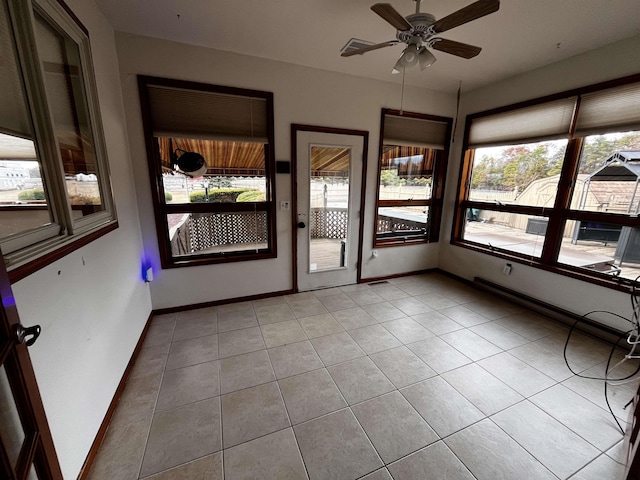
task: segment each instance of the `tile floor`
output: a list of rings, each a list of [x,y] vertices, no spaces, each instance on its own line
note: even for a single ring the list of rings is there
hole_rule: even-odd
[[[442,275],[435,273],[395,279],[375,285],[356,285],[202,309],[155,317],[89,477],[94,480],[334,479],[338,480],[507,479],[553,479],[594,480],[618,479],[622,473],[623,439],[606,408],[602,381],[577,378],[566,367],[561,353],[568,328]],[[610,347],[586,335],[576,335],[567,353],[576,369],[597,377],[603,374]],[[624,406],[632,397],[636,384],[610,387],[610,402],[620,421],[628,418]],[[633,372],[634,365],[624,363],[619,374]]]

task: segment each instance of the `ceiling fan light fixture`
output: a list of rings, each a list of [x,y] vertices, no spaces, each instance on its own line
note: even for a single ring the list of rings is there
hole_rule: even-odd
[[[427,48],[423,46],[420,51],[418,55],[419,65],[422,72],[428,67],[432,65],[437,59]]]
[[[402,73],[402,72],[404,69],[405,68],[402,62],[402,57],[400,57],[394,66],[392,70],[392,74],[397,74]]]
[[[410,67],[415,65],[418,61],[419,56],[418,53],[418,47],[414,44],[409,44],[405,49],[400,57],[400,61],[404,67]]]

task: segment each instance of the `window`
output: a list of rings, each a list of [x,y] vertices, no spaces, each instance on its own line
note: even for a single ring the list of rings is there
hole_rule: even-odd
[[[604,285],[623,288],[640,275],[640,111],[640,76],[636,76],[474,115],[468,117],[464,156],[452,242],[457,244]]]
[[[374,243],[375,247],[419,243],[438,240],[448,147],[451,129],[451,118],[382,109],[379,172]]]
[[[275,257],[275,232],[273,130],[273,97],[272,93],[143,76],[139,76],[139,84],[161,257],[163,268]]]
[[[83,26],[70,16],[65,6],[52,0],[35,0],[31,2],[12,0],[0,0],[0,41],[3,59],[0,63],[0,77],[4,91],[0,99],[0,245],[13,282],[103,234],[117,227],[109,182],[108,166],[102,133],[87,33]]]

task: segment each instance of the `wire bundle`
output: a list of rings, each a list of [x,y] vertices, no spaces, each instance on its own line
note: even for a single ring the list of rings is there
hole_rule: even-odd
[[[608,311],[595,310],[587,313],[575,321],[569,331],[564,347],[563,354],[566,365],[573,374],[581,378],[604,381],[604,393],[607,406],[616,423],[623,435],[625,433],[613,411],[608,398],[608,385],[620,385],[633,382],[639,378],[640,376],[636,376],[640,371],[640,363],[633,373],[621,378],[611,378],[611,372],[629,360],[634,359],[640,359],[640,353],[635,353],[640,343],[640,303],[639,294],[637,288],[640,275],[632,282],[631,302],[632,308],[632,315],[631,319],[622,316]],[[595,377],[581,374],[573,370],[569,364],[567,357],[567,350],[571,336],[578,324],[587,319],[590,315],[603,313],[615,316],[624,320],[631,324],[631,329],[621,335],[611,349],[606,365],[604,377]],[[611,363],[613,356],[621,341],[626,338],[627,345],[630,345],[630,351],[625,355],[623,359],[611,367]]]

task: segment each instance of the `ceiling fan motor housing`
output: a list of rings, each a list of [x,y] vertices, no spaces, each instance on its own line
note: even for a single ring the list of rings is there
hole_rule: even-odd
[[[398,30],[396,36],[397,39],[405,43],[415,43],[414,37],[418,37],[424,41],[430,38],[434,34],[428,29],[436,20],[434,16],[428,13],[414,13],[404,18],[410,23],[412,27],[410,30]]]

